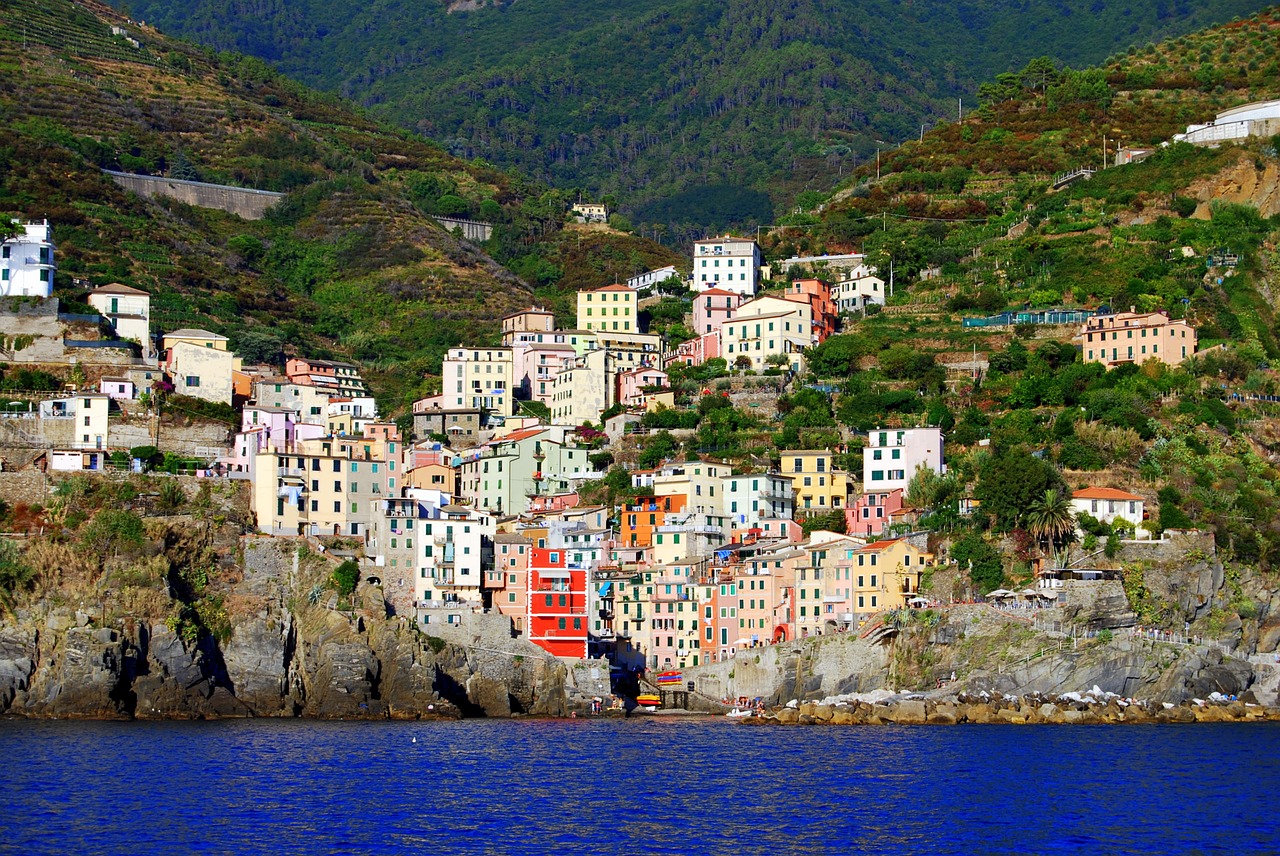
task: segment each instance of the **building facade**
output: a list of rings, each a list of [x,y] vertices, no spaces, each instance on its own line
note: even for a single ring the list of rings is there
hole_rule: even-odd
[[[754,240],[725,235],[723,237],[695,242],[693,254],[693,288],[700,293],[716,287],[747,296],[754,296],[758,290],[761,261],[761,253],[758,245]]]

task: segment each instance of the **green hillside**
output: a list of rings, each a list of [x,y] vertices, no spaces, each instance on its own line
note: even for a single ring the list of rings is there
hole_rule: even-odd
[[[781,204],[808,187],[823,190],[876,150],[877,140],[898,141],[916,136],[922,123],[956,115],[957,96],[971,96],[978,83],[1043,54],[1077,66],[1098,62],[1115,51],[1258,10],[1259,0],[1225,0],[1212,4],[1159,0],[1070,0],[1034,2],[922,0],[909,4],[880,0],[853,4],[831,0],[696,2],[692,0],[634,0],[586,5],[568,0],[506,3],[298,0],[254,4],[253,15],[233,0],[130,0],[133,15],[216,48],[238,50],[266,59],[299,80],[357,99],[376,114],[421,131],[456,153],[518,168],[522,173],[560,187],[617,193],[629,212],[664,224],[711,224],[716,208],[742,212],[744,222],[768,221],[756,206],[726,199],[726,188],[766,190]],[[660,202],[684,190],[719,187],[717,198],[685,197],[676,211]]]
[[[0,140],[0,214],[52,220],[60,252],[56,293],[71,306],[85,299],[74,279],[99,284],[117,281],[150,290],[158,329],[200,326],[228,335],[246,357],[279,357],[281,351],[355,359],[364,364],[377,392],[395,406],[425,387],[424,372],[438,372],[442,353],[449,345],[495,341],[500,316],[533,300],[529,287],[496,260],[539,259],[543,240],[555,238],[568,205],[564,197],[487,166],[464,162],[426,141],[362,115],[335,97],[318,94],[284,78],[257,59],[215,54],[132,24],[103,5],[62,0],[7,0],[0,30],[0,118],[7,132]],[[128,195],[100,172],[101,167],[283,191],[289,194],[264,221],[249,222],[223,212]],[[430,217],[435,214],[476,217],[495,223],[495,236],[480,250],[451,236]],[[562,265],[551,283],[576,270]]]

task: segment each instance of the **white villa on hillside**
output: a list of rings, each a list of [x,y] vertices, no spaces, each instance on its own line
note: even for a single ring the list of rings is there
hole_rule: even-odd
[[[14,220],[14,224],[19,227],[19,234],[0,243],[0,296],[32,296],[46,298],[51,297],[56,267],[54,257],[55,247],[49,222],[21,222]]]

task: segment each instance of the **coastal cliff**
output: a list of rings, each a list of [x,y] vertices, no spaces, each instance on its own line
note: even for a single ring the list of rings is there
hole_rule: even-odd
[[[405,618],[389,615],[379,586],[362,584],[347,604],[323,587],[332,562],[295,542],[250,536],[241,539],[217,526],[192,520],[166,522],[153,546],[161,551],[147,561],[153,566],[170,566],[170,572],[149,578],[137,573],[117,589],[123,575],[110,573],[78,593],[58,585],[22,602],[0,622],[0,712],[22,716],[108,718],[198,718],[240,716],[335,718],[456,718],[462,716],[565,715],[576,700],[570,669],[522,639],[511,639],[500,654],[420,634]],[[194,611],[181,593],[191,558],[203,556],[217,566]]]

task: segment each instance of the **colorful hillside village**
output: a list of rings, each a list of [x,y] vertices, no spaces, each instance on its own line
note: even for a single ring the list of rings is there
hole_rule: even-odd
[[[945,473],[944,435],[937,427],[882,427],[866,432],[859,472],[848,471],[849,449],[783,449],[778,465],[745,470],[709,455],[631,471],[613,506],[583,500],[607,474],[596,452],[636,429],[644,412],[675,406],[666,369],[721,358],[737,371],[800,376],[806,352],[840,330],[842,316],[885,303],[885,283],[860,255],[822,257],[833,278],[794,279],[765,292],[756,242],[730,236],[695,243],[691,278],[693,339],[676,347],[641,328],[642,291],[620,283],[578,293],[573,327],[561,328],[552,312],[535,305],[502,318],[500,344],[450,349],[443,360],[439,392],[412,405],[413,443],[404,423],[385,422],[354,363],[292,356],[275,365],[246,364],[223,335],[200,329],[154,330],[148,293],[119,283],[86,288],[85,300],[98,316],[66,316],[50,293],[55,249],[49,224],[29,224],[5,246],[4,293],[44,302],[5,312],[6,327],[29,338],[7,361],[76,366],[84,381],[35,396],[4,416],[5,444],[32,450],[28,465],[67,473],[143,466],[132,451],[177,448],[202,477],[247,482],[256,529],[267,537],[335,540],[361,557],[363,575],[381,580],[388,606],[427,634],[463,624],[475,615],[502,616],[512,631],[562,659],[607,657],[616,665],[637,669],[678,669],[721,660],[747,648],[860,629],[885,611],[922,606],[921,581],[936,560],[906,498],[909,481],[921,470]],[[1195,330],[1160,313],[1122,313],[1089,319],[1079,334],[1087,359],[1114,365],[1152,358],[1175,363],[1196,351]],[[1143,498],[1101,486],[1076,492],[1072,504],[1102,521],[1125,519],[1142,532]],[[164,408],[195,412],[197,401],[235,415],[230,429],[194,437],[162,422]],[[843,521],[843,533],[802,525],[816,515]]]

